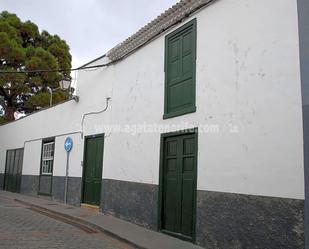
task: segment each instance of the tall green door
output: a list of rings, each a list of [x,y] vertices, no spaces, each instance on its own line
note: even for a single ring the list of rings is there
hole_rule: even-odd
[[[7,150],[6,157],[5,175],[4,180],[4,190],[5,190],[13,192],[18,192],[20,191],[21,179],[23,160],[23,154],[24,150],[22,147],[21,149]]]
[[[190,134],[185,134],[169,136],[163,136],[163,156],[162,160],[163,166],[161,169],[161,184],[164,186],[161,186],[161,229],[165,232],[184,239],[190,240],[194,240],[195,226],[196,193],[197,161],[197,137],[196,133],[188,133]]]
[[[100,204],[101,187],[102,181],[102,169],[103,157],[104,135],[96,136],[87,137],[85,141],[85,151],[83,179],[83,203],[99,206]]]

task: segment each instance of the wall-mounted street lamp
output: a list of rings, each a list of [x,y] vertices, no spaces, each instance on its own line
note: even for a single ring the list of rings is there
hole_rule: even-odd
[[[71,84],[71,80],[69,79],[62,79],[59,83],[59,85],[62,90],[66,90],[70,89]]]
[[[79,96],[73,95],[71,91],[71,80],[69,79],[62,79],[59,83],[59,87],[54,89],[52,89],[49,87],[47,87],[48,90],[50,94],[50,107],[52,106],[53,102],[53,91],[54,91],[60,88],[61,90],[68,91],[69,93],[69,98],[74,100],[75,102],[79,102]]]
[[[71,91],[71,79],[65,78],[63,79],[59,82],[60,89],[61,88],[63,90],[69,90],[69,95],[71,100],[72,99],[76,101],[74,102],[79,102],[79,96],[73,95]]]

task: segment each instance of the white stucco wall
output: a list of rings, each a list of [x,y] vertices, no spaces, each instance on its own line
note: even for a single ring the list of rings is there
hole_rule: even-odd
[[[24,146],[24,152],[23,165],[22,174],[25,175],[39,175],[40,173],[40,168],[41,152],[42,140],[35,140],[37,141],[26,142]]]
[[[83,141],[80,134],[68,134],[70,135],[65,135],[57,137],[56,136],[55,143],[55,150],[53,174],[55,176],[64,176],[66,173],[67,153],[64,149],[64,147],[65,139],[69,136],[72,138],[73,142],[73,147],[70,153],[69,158],[69,176],[76,177],[81,177],[82,173],[82,165],[81,163],[83,159]]]
[[[186,115],[166,120],[162,120],[164,107],[164,34],[124,60],[106,68],[101,68],[94,71],[83,71],[79,73],[77,94],[81,97],[79,103],[69,102],[30,116],[22,120],[0,127],[0,172],[4,170],[5,156],[5,149],[22,147],[25,140],[48,137],[81,130],[82,114],[91,111],[100,111],[106,107],[106,97],[111,97],[107,111],[103,113],[86,117],[83,130],[85,135],[105,132],[103,168],[103,178],[158,184],[159,170],[160,133],[140,132],[136,134],[113,132],[105,130],[104,125],[118,124],[122,127],[141,125],[171,125],[166,131],[175,131],[173,125],[188,123],[188,127],[199,127],[198,156],[198,189],[304,199],[301,100],[299,65],[297,11],[296,0],[258,0],[220,0],[191,17],[197,19],[197,86],[196,113]],[[70,176],[81,176],[81,163],[83,155],[83,141],[78,134],[74,134],[74,146],[70,160]],[[66,155],[63,148],[65,136],[56,137],[56,150],[54,175],[64,175]],[[37,145],[27,145],[25,149],[25,165],[31,165],[31,157],[27,153],[36,154]],[[202,133],[202,127],[215,127],[216,132]],[[100,64],[106,62],[105,58],[95,63]]]

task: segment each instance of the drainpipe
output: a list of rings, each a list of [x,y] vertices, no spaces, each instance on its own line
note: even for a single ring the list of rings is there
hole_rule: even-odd
[[[106,105],[104,109],[102,110],[93,112],[85,113],[82,118],[81,127],[81,137],[83,140],[83,137],[84,123],[86,116],[91,115],[95,115],[100,114],[104,112],[108,109],[110,99],[112,98],[110,97],[106,97]]]

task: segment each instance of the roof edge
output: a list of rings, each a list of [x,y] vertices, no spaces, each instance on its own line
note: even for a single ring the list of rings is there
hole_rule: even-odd
[[[28,114],[28,115],[22,117],[18,119],[6,122],[7,123],[0,124],[0,128],[7,125],[14,123],[27,118],[31,116],[39,113],[53,108],[66,103],[74,100],[72,99],[67,99],[69,100],[65,100],[58,103],[52,106],[45,107],[43,108]]]
[[[91,64],[107,56],[106,55],[106,54],[103,55],[98,57],[94,59],[79,67],[76,69],[82,69],[82,68]]]
[[[121,60],[128,56],[140,48],[152,41],[164,32],[169,29],[186,19],[199,10],[203,8],[208,6],[218,0],[182,0],[177,3],[140,29],[138,31],[128,38],[114,47],[105,54],[112,62],[115,62]]]

